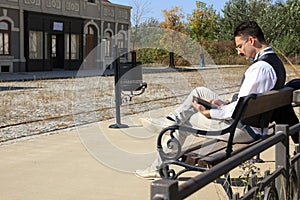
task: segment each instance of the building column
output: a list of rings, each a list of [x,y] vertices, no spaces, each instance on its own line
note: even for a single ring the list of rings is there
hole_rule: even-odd
[[[25,40],[24,35],[24,11],[25,10],[21,9],[19,11],[19,19],[20,27],[19,36],[20,40],[19,44],[20,58],[20,65],[24,66],[26,66],[22,64],[26,62],[26,60],[24,54],[24,50],[25,46],[24,41]],[[24,69],[23,70],[19,69],[19,71],[23,71]]]
[[[100,35],[100,39],[101,43],[104,35],[104,21],[101,21],[101,25],[100,29],[101,33],[99,33]]]
[[[101,33],[99,33],[100,37],[100,43],[101,41],[100,45],[101,43],[100,48],[100,61],[101,59],[100,67],[102,70],[104,72],[106,64],[105,61],[105,40],[103,39],[104,35],[104,21],[101,21],[101,25],[100,30]]]
[[[115,39],[114,44],[117,45],[118,35],[118,22],[116,22],[115,25]],[[118,48],[119,48],[119,47],[118,46]]]
[[[126,46],[128,50],[127,51],[129,52],[134,50],[135,49],[131,49],[131,44],[130,46],[131,39],[130,41],[131,35],[129,28],[127,30],[127,39],[126,37],[127,41],[127,45],[126,43],[127,46]]]

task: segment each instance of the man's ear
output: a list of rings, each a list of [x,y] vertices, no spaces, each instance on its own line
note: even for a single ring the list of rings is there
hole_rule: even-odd
[[[250,36],[249,37],[249,41],[253,47],[255,45],[256,39],[254,37]]]

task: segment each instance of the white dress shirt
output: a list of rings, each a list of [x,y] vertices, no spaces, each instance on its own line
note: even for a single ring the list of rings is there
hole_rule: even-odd
[[[274,53],[271,47],[269,47],[256,54],[255,59],[256,62],[251,65],[246,71],[244,75],[244,79],[238,94],[238,97],[246,96],[253,93],[263,93],[271,90],[275,86],[277,79],[276,73],[272,66],[266,62],[258,59],[262,56],[268,53]],[[221,107],[217,109],[211,109],[210,114],[211,118],[216,119],[226,119],[231,117],[238,101],[236,101]]]

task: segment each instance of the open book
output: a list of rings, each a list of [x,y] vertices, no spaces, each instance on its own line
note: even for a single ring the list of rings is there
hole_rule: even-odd
[[[207,109],[214,109],[218,108],[218,106],[214,104],[212,104],[209,102],[199,97],[193,96],[193,101],[197,102],[197,103],[202,105]]]

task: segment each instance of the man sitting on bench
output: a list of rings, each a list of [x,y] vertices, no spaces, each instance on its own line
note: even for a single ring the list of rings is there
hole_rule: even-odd
[[[237,27],[234,33],[236,47],[238,54],[244,56],[246,60],[253,61],[253,63],[245,72],[240,90],[239,89],[238,97],[246,96],[252,93],[263,93],[275,89],[279,89],[283,87],[285,82],[286,76],[284,65],[265,40],[263,32],[256,22],[252,21],[245,21]],[[191,92],[181,106],[167,116],[165,120],[161,125],[163,126],[178,125],[191,126],[203,130],[221,130],[228,127],[229,120],[237,104],[237,99],[233,99],[231,102],[222,100],[219,95],[207,88],[203,87],[198,87]],[[258,139],[262,136],[267,133],[267,128],[264,129],[252,127],[245,124],[240,123],[235,132],[233,142],[236,143],[244,143],[251,142]],[[149,167],[144,170],[137,170],[135,175],[148,179],[160,178],[159,177],[158,169],[161,164],[161,160],[158,155],[156,160]],[[217,108],[207,109],[202,105],[192,100],[194,96],[199,97],[217,105]],[[182,146],[189,133],[180,130],[174,135]],[[223,134],[225,135],[215,136],[219,139],[227,141],[229,134]]]

